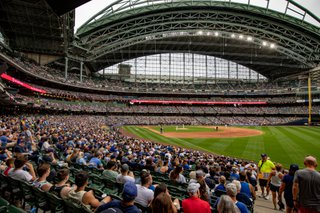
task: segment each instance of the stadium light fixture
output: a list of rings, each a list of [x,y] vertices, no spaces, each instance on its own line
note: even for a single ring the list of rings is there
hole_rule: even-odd
[[[239,37],[239,39],[243,39],[243,35],[240,34]]]
[[[247,39],[247,41],[252,41],[254,39],[250,36],[248,36]]]
[[[214,34],[215,36],[219,36],[219,32],[215,32]]]
[[[210,36],[212,34],[209,32],[207,32],[207,36]]]
[[[267,42],[265,41],[263,41],[262,44],[263,46],[267,46]]]
[[[198,34],[201,35],[203,34],[203,31],[198,31]]]
[[[271,43],[270,46],[270,48],[274,49],[275,48],[275,44]]]
[[[235,34],[231,34],[231,37],[234,38],[235,38]]]

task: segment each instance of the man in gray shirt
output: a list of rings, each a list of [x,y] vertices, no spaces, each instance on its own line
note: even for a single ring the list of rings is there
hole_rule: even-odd
[[[317,163],[316,158],[312,156],[309,156],[304,159],[304,164],[306,168],[302,170],[298,170],[295,174],[294,178],[293,191],[293,199],[295,208],[299,209],[299,213],[316,213],[320,212],[320,173],[316,171]]]

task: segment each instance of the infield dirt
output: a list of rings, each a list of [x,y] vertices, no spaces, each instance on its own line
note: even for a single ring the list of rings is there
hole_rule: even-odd
[[[149,126],[143,126],[143,128],[145,128],[153,132],[166,137],[171,138],[227,138],[246,137],[257,136],[263,134],[263,131],[243,128],[219,126],[219,131],[215,131],[215,126],[208,126],[204,128],[208,128],[208,132],[165,132],[165,128],[163,134],[162,134],[151,127]]]

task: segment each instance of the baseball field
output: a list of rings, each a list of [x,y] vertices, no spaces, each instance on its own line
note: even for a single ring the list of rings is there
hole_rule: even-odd
[[[295,163],[303,167],[303,160],[306,155],[312,155],[320,160],[320,127],[296,126],[266,126],[244,127],[239,127],[211,126],[163,126],[163,131],[161,135],[160,130],[160,126],[124,126],[123,129],[124,134],[157,142],[179,146],[212,153],[235,157],[243,159],[258,161],[262,152],[268,154],[272,161],[282,163],[287,169],[291,163]]]

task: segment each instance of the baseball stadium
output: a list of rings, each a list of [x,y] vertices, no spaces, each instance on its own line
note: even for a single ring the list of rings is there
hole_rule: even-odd
[[[246,212],[269,213],[282,211],[309,213],[320,212],[320,175],[316,160],[320,158],[320,5],[318,0],[111,0],[2,0],[0,7],[0,212],[82,212],[169,213]]]

